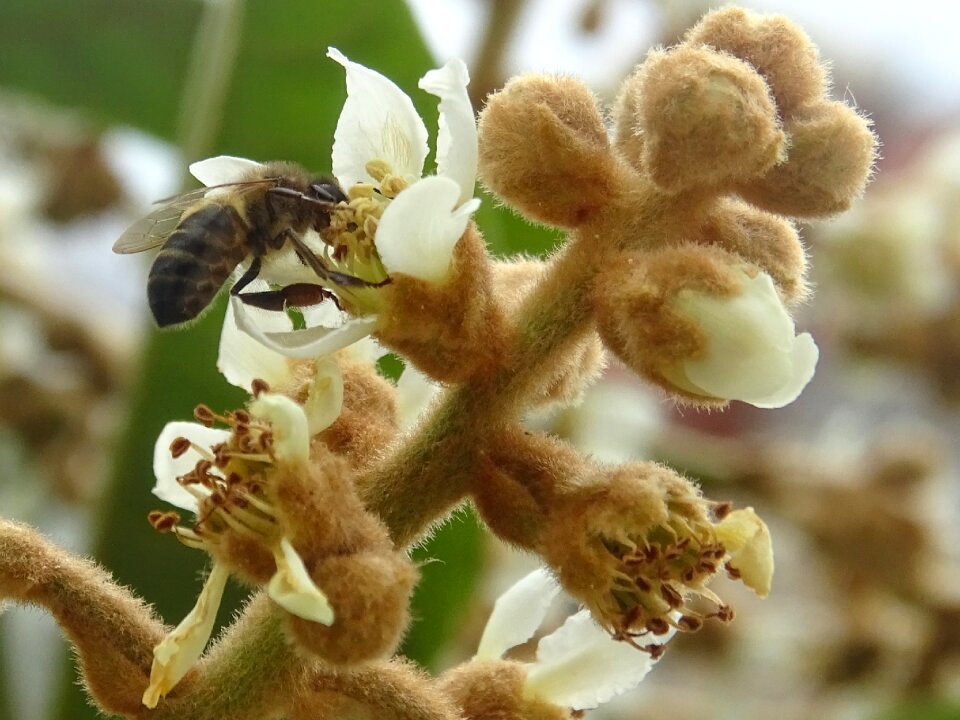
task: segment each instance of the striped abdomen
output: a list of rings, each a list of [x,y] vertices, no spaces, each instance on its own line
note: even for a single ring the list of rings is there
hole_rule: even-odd
[[[185,217],[166,241],[156,258],[149,273],[147,290],[149,305],[159,327],[182,323],[194,319],[207,307],[232,272],[248,253],[246,242],[248,227],[233,206],[211,203]]]

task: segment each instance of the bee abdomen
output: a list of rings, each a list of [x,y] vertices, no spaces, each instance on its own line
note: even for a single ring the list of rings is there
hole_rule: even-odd
[[[149,275],[147,291],[149,304],[158,326],[163,327],[188,321],[198,316],[210,303],[230,274],[248,253],[245,242],[247,227],[235,209],[228,205],[210,204],[185,217],[167,240],[154,262]]]

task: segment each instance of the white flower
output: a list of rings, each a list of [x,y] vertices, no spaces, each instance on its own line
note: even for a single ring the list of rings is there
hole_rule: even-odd
[[[761,597],[766,597],[770,592],[774,567],[774,560],[770,532],[763,520],[757,516],[752,506],[730,512],[716,527],[717,538],[731,556],[728,565],[740,574],[740,579]]]
[[[215,562],[194,607],[178,626],[165,637],[155,648],[149,684],[142,697],[142,703],[148,708],[155,708],[160,698],[165,696],[184,676],[200,658],[211,634],[229,572],[225,566]]]
[[[636,687],[655,663],[653,655],[614,639],[594,622],[588,611],[583,610],[568,618],[560,628],[539,641],[536,660],[528,666],[524,690],[527,695],[564,707],[581,710],[593,708]],[[504,593],[497,601],[486,626],[475,659],[491,660],[501,657],[507,650],[528,640],[540,624],[559,589],[546,571],[539,569],[529,574]],[[657,636],[651,635],[649,644],[659,645],[668,641],[675,631],[671,628],[667,633]]]
[[[677,309],[696,322],[706,341],[706,352],[703,357],[688,360],[664,372],[667,379],[679,387],[698,395],[746,402],[761,408],[778,408],[793,402],[812,378],[818,358],[818,349],[809,333],[795,335],[795,325],[782,304],[770,275],[761,272],[752,278],[741,270],[742,292],[734,297],[723,298],[691,290],[680,291],[674,301]]]
[[[202,509],[208,520],[217,519],[220,525],[255,536],[259,535],[275,556],[276,570],[266,587],[271,599],[293,615],[329,626],[334,620],[334,611],[324,593],[312,581],[300,556],[282,531],[268,498],[246,487],[241,465],[231,474],[232,482],[228,484],[218,461],[236,452],[245,458],[260,455],[268,470],[258,470],[254,486],[269,480],[269,465],[303,466],[309,461],[310,437],[329,426],[339,416],[343,397],[343,382],[337,362],[325,357],[316,363],[314,378],[303,407],[284,395],[263,392],[249,403],[249,417],[243,420],[245,446],[236,451],[233,432],[190,422],[167,423],[154,448],[155,496],[199,516],[203,500],[216,490],[222,497],[218,504]],[[155,649],[150,683],[142,702],[151,708],[178,683],[201,655],[209,639],[229,570],[216,562],[192,612]],[[173,530],[188,545],[203,548],[216,541],[217,530],[196,531],[176,525]],[[226,360],[227,368],[236,380],[249,380],[245,372],[261,378],[263,369]],[[205,461],[202,479],[196,476],[189,482],[181,479],[195,473],[199,461]],[[258,448],[256,438],[269,435],[269,442]],[[241,422],[228,415],[220,420],[235,425]],[[276,365],[275,381],[284,368]],[[233,493],[243,491],[238,504]]]
[[[349,196],[352,188],[365,186],[379,191],[369,207],[375,208],[373,241],[378,259],[373,265],[389,272],[406,273],[431,282],[443,282],[449,271],[453,251],[480,202],[473,197],[477,166],[477,134],[473,112],[466,89],[469,79],[464,63],[453,59],[443,67],[429,72],[420,80],[420,87],[439,98],[440,114],[437,142],[437,175],[421,178],[428,150],[427,131],[410,98],[385,76],[349,60],[332,47],[327,54],[346,70],[347,97],[334,136],[332,163],[333,173]],[[232,312],[239,327],[266,347],[289,357],[308,358],[330,353],[371,333],[377,321],[373,306],[365,316],[347,318],[326,302],[317,308],[304,308],[307,329],[295,330],[284,313],[268,313],[245,306],[239,298],[231,297]],[[261,165],[249,160],[222,155],[190,165],[191,173],[207,186],[233,182]],[[315,282],[290,253],[266,256],[261,276],[274,284],[287,285],[296,282]],[[308,237],[304,240],[325,255],[328,262],[346,274],[352,274],[350,257],[341,265]],[[354,309],[367,304],[362,297],[354,297]],[[249,285],[248,293],[262,288],[262,282]],[[348,288],[339,288],[342,293],[356,292]]]

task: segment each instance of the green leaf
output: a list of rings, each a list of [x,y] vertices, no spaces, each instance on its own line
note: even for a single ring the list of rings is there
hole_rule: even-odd
[[[456,634],[456,627],[474,595],[482,575],[484,555],[484,531],[471,509],[459,512],[443,525],[427,543],[415,551],[413,557],[420,566],[421,578],[415,590],[411,611],[413,621],[400,653],[434,672],[444,669],[437,664],[448,640]]]

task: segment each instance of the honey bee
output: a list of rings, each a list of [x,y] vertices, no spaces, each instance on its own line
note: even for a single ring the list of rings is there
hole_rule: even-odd
[[[334,206],[348,199],[337,183],[329,178],[311,176],[301,168],[288,163],[275,162],[262,165],[237,182],[203,188],[159,201],[163,205],[127,229],[115,243],[112,251],[123,254],[140,252],[163,245],[149,272],[147,290],[149,306],[159,328],[192,321],[206,309],[238,265],[251,258],[250,265],[229,292],[250,305],[280,311],[289,306],[308,306],[336,296],[321,284],[299,283],[276,290],[241,293],[260,273],[262,257],[290,242],[300,260],[312,269],[320,281],[353,286],[370,286],[365,280],[333,270],[304,243],[303,235],[311,229],[319,232],[328,227]]]

